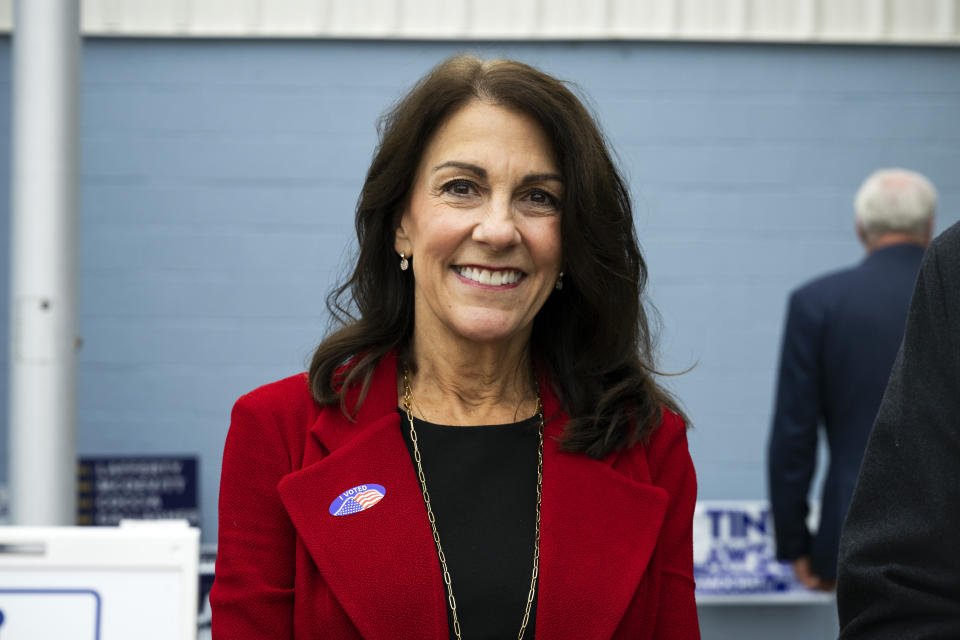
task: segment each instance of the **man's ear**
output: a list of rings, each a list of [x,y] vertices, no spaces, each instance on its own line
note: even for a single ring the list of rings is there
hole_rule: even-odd
[[[871,244],[867,235],[860,223],[856,220],[855,227],[857,236],[862,245],[869,251]]]

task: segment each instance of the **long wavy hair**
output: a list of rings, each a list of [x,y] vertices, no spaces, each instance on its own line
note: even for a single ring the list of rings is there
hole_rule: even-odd
[[[360,383],[362,402],[377,363],[391,349],[407,359],[414,319],[414,284],[412,274],[400,270],[394,247],[395,232],[423,153],[435,130],[458,109],[476,99],[525,113],[539,123],[550,141],[563,178],[564,189],[560,204],[564,287],[550,296],[534,320],[530,354],[548,370],[557,394],[570,419],[563,436],[562,448],[597,458],[646,438],[660,423],[662,406],[681,412],[669,393],[656,380],[654,339],[644,293],[648,272],[635,235],[630,196],[609,152],[607,142],[587,109],[564,83],[526,64],[509,60],[485,60],[460,54],[437,65],[382,117],[377,128],[380,140],[358,200],[355,223],[359,249],[355,268],[349,278],[330,293],[327,302],[335,327],[314,352],[308,375],[313,396],[321,404],[339,403],[348,416],[355,408],[346,407],[345,389]]]

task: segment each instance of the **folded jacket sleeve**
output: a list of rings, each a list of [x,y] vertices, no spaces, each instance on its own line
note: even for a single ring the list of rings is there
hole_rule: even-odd
[[[212,635],[214,640],[293,639],[293,610],[295,551],[295,532],[277,493],[277,482],[291,470],[290,456],[268,407],[259,406],[256,398],[249,395],[241,398],[234,406],[223,455],[219,504],[219,532],[215,579],[210,595],[212,615]]]
[[[912,300],[904,339],[870,438],[839,546],[838,605],[842,640],[958,637],[960,626],[960,557],[956,544],[960,523],[960,326],[960,226],[952,227],[952,245],[932,245],[926,254]]]
[[[697,640],[700,636],[695,597],[695,585],[693,575],[693,544],[692,525],[697,493],[697,481],[686,437],[686,426],[678,416],[666,411],[660,434],[656,436],[649,455],[653,483],[668,491],[669,501],[658,541],[662,557],[660,582],[661,588],[654,638],[666,640]]]

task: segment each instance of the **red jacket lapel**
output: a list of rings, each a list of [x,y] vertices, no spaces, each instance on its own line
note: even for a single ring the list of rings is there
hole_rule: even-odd
[[[448,634],[443,582],[420,488],[400,431],[400,417],[397,413],[396,362],[391,354],[380,364],[354,423],[347,420],[336,406],[325,409],[311,431],[329,453],[318,461],[306,459],[302,469],[286,476],[278,486],[282,501],[306,547],[328,585],[363,637],[368,639],[423,638],[446,638]],[[379,484],[385,488],[385,496],[369,509],[346,516],[331,516],[329,505],[343,492],[361,484]],[[354,406],[355,395],[348,397],[348,406]]]

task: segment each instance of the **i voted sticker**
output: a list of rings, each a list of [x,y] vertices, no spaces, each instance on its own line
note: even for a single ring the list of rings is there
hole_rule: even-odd
[[[345,491],[332,502],[329,508],[330,514],[334,516],[345,516],[369,509],[385,497],[385,489],[382,485],[374,484],[364,484],[356,486]]]

